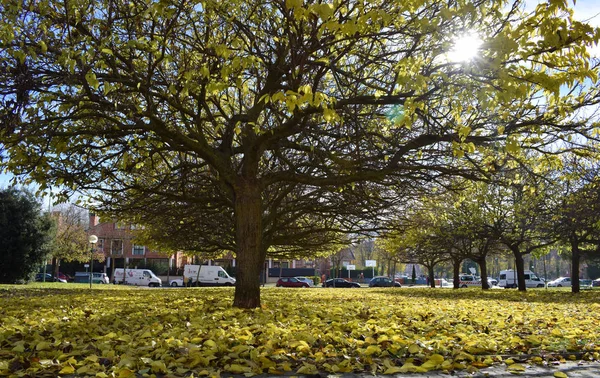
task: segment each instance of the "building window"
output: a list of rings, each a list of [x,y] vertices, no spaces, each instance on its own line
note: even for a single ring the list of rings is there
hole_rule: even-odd
[[[119,239],[115,239],[111,240],[111,254],[114,255],[122,255],[123,253],[123,241]]]
[[[145,249],[145,247],[140,245],[134,245],[133,248],[133,255],[144,255]]]
[[[104,239],[98,239],[98,241],[96,247],[98,251],[103,252],[104,252]]]

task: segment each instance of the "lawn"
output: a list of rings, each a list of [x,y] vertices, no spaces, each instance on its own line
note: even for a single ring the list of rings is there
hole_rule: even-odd
[[[500,364],[515,372],[525,370],[524,363],[539,363],[551,359],[598,359],[600,350],[600,291],[587,291],[575,296],[564,290],[531,290],[525,293],[509,290],[464,289],[460,290],[415,288],[389,289],[297,289],[267,288],[262,291],[262,309],[240,310],[231,307],[233,288],[141,289],[108,285],[95,285],[91,292],[86,285],[52,284],[0,287],[0,375],[31,376],[75,375],[104,377],[163,376],[225,376],[229,374],[295,374],[359,372],[378,374],[464,369],[472,370]]]

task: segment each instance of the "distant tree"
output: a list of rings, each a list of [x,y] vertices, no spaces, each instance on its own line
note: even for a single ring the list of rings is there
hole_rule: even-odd
[[[573,157],[565,161],[565,168],[561,177],[561,199],[553,213],[552,230],[568,250],[567,255],[571,261],[571,270],[572,292],[576,293],[580,291],[580,266],[582,258],[589,258],[590,260],[599,255],[600,249],[600,180],[598,175],[600,168],[588,160]]]
[[[548,225],[550,224],[556,197],[553,183],[543,177],[539,174],[519,167],[499,173],[498,181],[485,185],[479,195],[481,207],[484,215],[481,219],[484,223],[485,232],[491,234],[495,240],[512,252],[515,262],[515,269],[517,273],[517,285],[519,291],[526,291],[524,257],[538,250],[543,250],[557,241],[557,237],[548,232]]]
[[[486,226],[486,215],[482,201],[486,199],[481,194],[481,187],[485,187],[487,184],[475,183],[467,183],[462,191],[450,197],[450,201],[441,202],[444,204],[448,221],[446,228],[450,240],[453,240],[453,250],[460,256],[466,257],[478,265],[480,273],[482,289],[489,289],[488,279],[487,259],[492,253],[500,251],[500,244],[493,230]],[[454,285],[459,285],[456,281]]]
[[[367,240],[357,245],[354,249],[354,253],[357,259],[360,263],[360,267],[365,267],[366,260],[373,260],[375,252],[375,242],[372,240]]]
[[[31,193],[13,188],[0,190],[0,283],[13,283],[31,278],[32,274],[37,271],[49,255],[53,229],[53,223],[49,216],[41,212],[41,205]]]
[[[61,261],[69,262],[74,261],[84,262],[90,260],[90,254],[88,242],[88,236],[86,231],[85,210],[72,204],[64,204],[54,209],[52,216],[56,225],[56,230],[52,244],[52,258],[53,274],[57,277]]]

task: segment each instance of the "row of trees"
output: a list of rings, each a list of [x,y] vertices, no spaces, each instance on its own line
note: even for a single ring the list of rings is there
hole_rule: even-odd
[[[30,192],[13,188],[0,189],[0,283],[6,283],[25,282],[32,278],[33,273],[38,272],[41,266],[46,266],[47,261],[51,258],[53,269],[52,274],[56,278],[61,261],[89,261],[90,257],[82,210],[74,206],[62,206],[53,213],[43,212],[39,200]]]
[[[432,279],[434,267],[438,264],[450,261],[454,268],[454,286],[458,288],[458,276],[463,259],[469,259],[479,264],[483,288],[488,288],[486,263],[491,255],[508,252],[512,254],[518,275],[518,290],[525,290],[524,269],[524,256],[534,253],[539,256],[549,252],[551,247],[569,255],[571,262],[572,292],[579,292],[580,261],[582,257],[598,257],[600,250],[600,191],[597,162],[571,156],[562,156],[544,169],[538,164],[536,170],[526,169],[516,162],[509,164],[490,181],[482,182],[463,181],[455,184],[449,191],[428,197],[414,203],[414,208],[397,224],[396,229],[388,234],[383,246],[397,255],[399,260],[419,263],[427,267]]]
[[[133,1],[111,0],[68,2],[7,0],[0,5],[3,21],[0,27],[0,145],[6,150],[1,165],[20,177],[47,186],[64,188],[64,197],[81,190],[93,199],[94,208],[145,225],[149,235],[166,247],[214,253],[234,251],[238,264],[234,306],[248,308],[260,306],[259,274],[266,256],[287,253],[320,253],[343,240],[344,234],[373,232],[409,205],[411,198],[452,177],[483,178],[519,148],[555,153],[555,143],[593,136],[593,123],[583,110],[598,103],[598,66],[589,60],[588,49],[600,40],[600,32],[588,24],[574,20],[566,2],[551,1],[526,14],[523,2],[376,0],[372,1],[258,0],[224,3],[216,0],[168,1]],[[468,31],[478,34],[483,41],[479,58],[468,62],[450,60],[454,41]]]

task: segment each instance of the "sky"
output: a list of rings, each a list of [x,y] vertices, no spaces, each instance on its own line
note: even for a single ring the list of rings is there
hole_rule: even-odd
[[[600,27],[600,1],[596,0],[577,0],[574,6],[575,18],[578,20],[587,22],[596,27]],[[9,182],[12,175],[0,172],[0,188],[5,188],[9,186]],[[534,1],[526,1],[527,9],[534,9],[537,4],[542,1],[532,0]],[[593,56],[600,57],[600,46],[596,46],[591,52]],[[570,6],[573,4],[573,0],[567,0]]]

